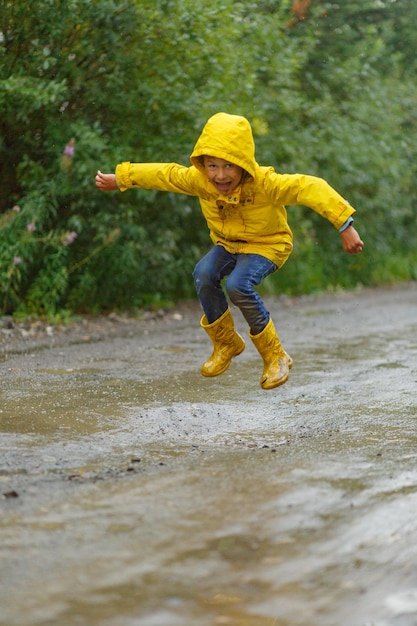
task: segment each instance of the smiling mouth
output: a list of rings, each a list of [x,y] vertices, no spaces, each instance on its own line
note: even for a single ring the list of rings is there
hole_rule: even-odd
[[[230,182],[228,183],[215,183],[216,188],[220,191],[222,192],[227,191],[230,189],[231,184]]]

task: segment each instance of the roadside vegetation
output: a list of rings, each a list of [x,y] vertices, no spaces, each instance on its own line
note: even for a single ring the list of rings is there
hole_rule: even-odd
[[[34,315],[59,320],[76,313],[97,313],[112,310],[133,311],[195,296],[191,275],[194,264],[211,244],[195,198],[137,190],[122,194],[101,194],[93,185],[96,170],[112,171],[119,161],[176,161],[185,164],[206,118],[220,110],[247,116],[254,128],[258,162],[284,172],[303,172],[323,177],[357,208],[356,226],[367,245],[362,255],[349,257],[343,252],[337,232],[326,221],[304,207],[287,207],[295,239],[294,253],[284,268],[265,282],[269,292],[296,294],[417,279],[417,73],[416,41],[417,3],[413,0],[354,0],[338,3],[315,0],[210,0],[30,0],[0,0],[0,304],[2,313],[22,317]]]

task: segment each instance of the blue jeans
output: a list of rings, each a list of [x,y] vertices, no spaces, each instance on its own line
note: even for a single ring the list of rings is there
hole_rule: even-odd
[[[193,275],[198,296],[209,325],[217,320],[228,308],[228,301],[221,284],[222,279],[227,276],[225,287],[231,302],[240,309],[250,328],[253,335],[259,334],[265,327],[269,321],[270,315],[261,298],[255,289],[266,276],[276,271],[277,267],[272,261],[260,255],[254,254],[231,254],[222,247],[217,245],[210,250],[197,264],[194,270]]]

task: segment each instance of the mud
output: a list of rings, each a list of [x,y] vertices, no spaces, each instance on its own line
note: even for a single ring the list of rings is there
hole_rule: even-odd
[[[215,379],[202,378],[198,368],[210,352],[209,340],[198,325],[200,310],[194,302],[138,319],[116,316],[81,320],[67,328],[4,321],[0,343],[2,379],[0,395],[0,625],[5,626],[177,626],[240,625],[251,626],[415,626],[417,622],[417,285],[413,283],[396,287],[308,297],[268,299],[269,307],[284,345],[295,361],[288,384],[268,392],[259,387],[262,364],[251,342],[226,373]],[[242,317],[235,311],[236,326],[244,336],[247,332]]]

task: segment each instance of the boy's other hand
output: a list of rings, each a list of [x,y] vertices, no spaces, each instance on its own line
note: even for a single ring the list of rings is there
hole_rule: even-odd
[[[341,233],[342,240],[342,244],[345,251],[349,254],[356,254],[362,252],[363,246],[364,248],[364,243],[361,239],[358,233],[353,226],[350,226]]]
[[[102,191],[106,192],[118,190],[118,187],[115,174],[103,174],[99,169],[95,179],[96,186]]]

